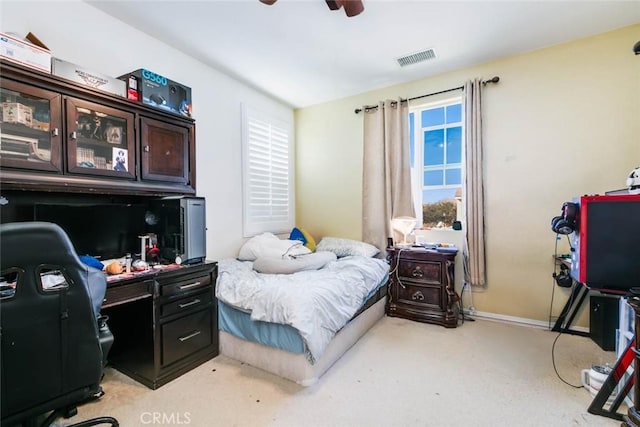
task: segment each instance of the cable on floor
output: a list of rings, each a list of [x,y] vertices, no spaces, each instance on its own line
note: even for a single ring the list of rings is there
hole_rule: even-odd
[[[570,383],[561,377],[561,376],[558,371],[556,366],[554,352],[555,354],[555,347],[556,343],[561,335],[562,335],[562,332],[559,332],[553,342],[551,354],[553,367],[556,374],[559,379],[564,383],[574,388],[583,388],[582,384],[580,385],[575,385]]]
[[[461,322],[460,325],[464,324],[465,320],[472,321],[476,321],[472,317],[466,316],[464,312],[463,301],[463,299],[465,288],[470,295],[471,291],[470,286],[468,282],[463,282],[459,301],[458,300],[460,318]]]

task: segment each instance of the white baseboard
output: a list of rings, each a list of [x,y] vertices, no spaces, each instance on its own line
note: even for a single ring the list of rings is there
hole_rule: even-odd
[[[532,319],[486,312],[476,311],[471,312],[465,308],[464,312],[466,316],[475,317],[488,320],[505,322],[540,328],[549,330],[549,323],[547,322]],[[589,327],[572,326],[571,330],[589,333]]]

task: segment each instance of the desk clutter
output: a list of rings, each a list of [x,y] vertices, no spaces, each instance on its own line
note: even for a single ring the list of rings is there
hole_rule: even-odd
[[[125,271],[121,261],[115,260],[105,268],[105,272],[107,275],[107,282],[114,282],[128,279],[137,278],[147,275],[152,275],[159,271],[163,271],[183,268],[184,266],[177,264],[161,265],[161,264],[150,266],[146,269],[138,270]]]

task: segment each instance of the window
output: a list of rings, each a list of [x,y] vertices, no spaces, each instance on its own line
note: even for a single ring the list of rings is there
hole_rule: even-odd
[[[246,238],[264,232],[280,233],[290,231],[294,224],[293,205],[293,168],[292,121],[282,120],[271,115],[243,105],[243,192],[243,233]]]
[[[409,135],[411,150],[412,181],[414,185],[414,198],[418,207],[418,216],[422,215],[422,223],[424,228],[450,228],[454,221],[463,218],[462,205],[464,178],[464,135],[462,102],[460,97],[411,107],[409,115]]]

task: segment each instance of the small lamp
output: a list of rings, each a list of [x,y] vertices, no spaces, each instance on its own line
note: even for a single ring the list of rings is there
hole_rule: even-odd
[[[391,224],[393,229],[403,234],[403,242],[400,244],[404,246],[410,245],[407,241],[407,235],[412,231],[413,231],[416,225],[418,219],[411,217],[404,216],[402,217],[397,217],[392,219]]]

